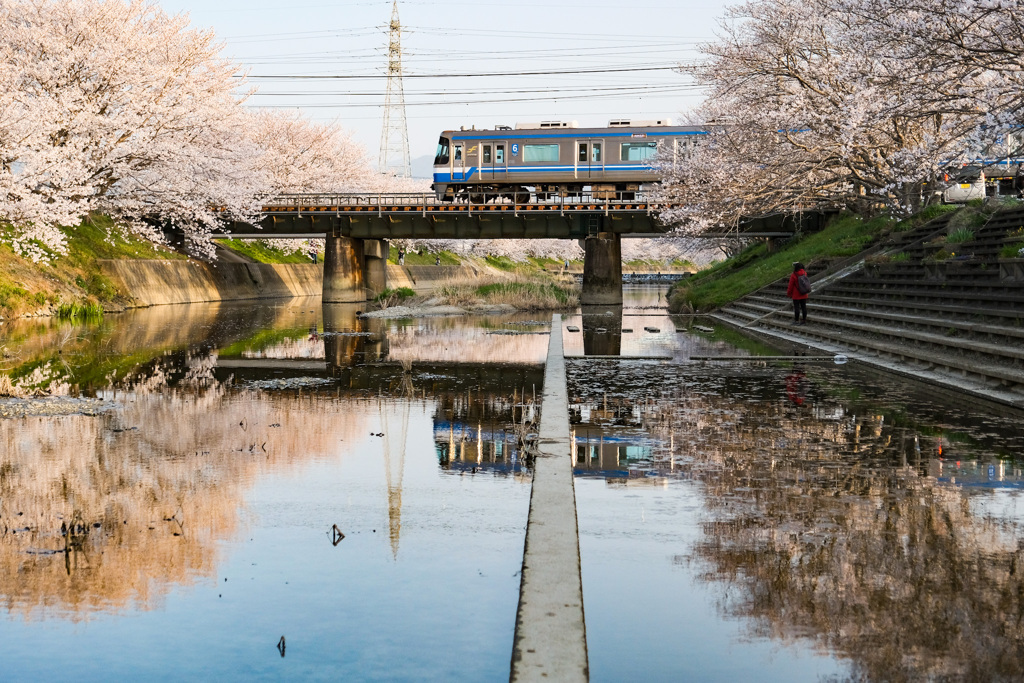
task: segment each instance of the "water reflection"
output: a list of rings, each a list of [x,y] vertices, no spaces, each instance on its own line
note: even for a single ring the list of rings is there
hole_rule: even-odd
[[[535,315],[399,320],[367,320],[353,307],[291,302],[272,306],[170,307],[110,318],[97,325],[27,322],[4,328],[5,366],[23,388],[96,397],[114,408],[96,414],[0,420],[0,595],[9,613],[30,618],[0,622],[17,678],[41,677],[53,665],[47,644],[63,622],[75,623],[91,652],[84,678],[117,677],[153,661],[150,671],[233,677],[418,677],[497,679],[507,675],[536,424],[549,324]],[[576,355],[662,357],[670,360],[584,358],[569,361],[569,390],[592,675],[596,678],[706,679],[807,678],[789,670],[809,655],[856,680],[1015,679],[1022,677],[1020,488],[1024,487],[1018,414],[938,400],[931,393],[848,366],[689,363],[688,356],[745,354],[701,322],[669,318],[648,291],[623,305],[565,317],[566,347]],[[149,659],[103,646],[122,638]],[[283,660],[274,646],[285,631],[290,646]],[[452,625],[474,637],[451,639]]]
[[[434,414],[434,436],[439,464],[443,471],[460,474],[486,472],[503,476],[512,475],[518,480],[528,481],[531,449],[536,435],[535,429],[539,414],[536,396],[532,391],[522,393],[514,389],[512,395],[455,394],[439,397]]]
[[[534,362],[548,337],[534,321],[473,320],[386,321],[362,318],[354,307],[294,301],[279,305],[166,307],[111,317],[98,324],[19,322],[5,328],[4,345],[19,344],[4,366],[22,391],[94,396],[114,409],[96,414],[0,421],[0,561],[5,567],[0,592],[9,612],[38,616],[58,614],[76,622],[92,613],[155,609],[177,587],[194,585],[217,575],[222,543],[238,539],[245,529],[245,501],[256,484],[318,461],[337,461],[339,444],[369,443],[379,455],[390,555],[397,560],[401,548],[407,467],[411,410],[430,410],[443,472],[454,471],[469,460],[468,442],[498,475],[505,467],[519,484],[530,481],[523,457],[536,422],[536,393],[542,389],[543,367]],[[483,363],[495,349],[512,363]],[[529,330],[529,334],[491,334],[502,329]],[[481,428],[491,436],[486,456]],[[481,350],[478,340],[487,340],[490,351]]]
[[[1022,531],[1015,490],[1024,484],[1024,467],[1000,453],[1019,453],[1022,439],[1015,417],[990,414],[981,419],[892,386],[878,387],[870,377],[856,378],[827,367],[786,368],[752,364],[729,368],[668,367],[653,381],[642,366],[579,360],[570,365],[570,386],[576,395],[577,435],[586,427],[605,432],[577,448],[577,470],[595,472],[609,480],[651,477],[699,481],[703,488],[701,535],[692,546],[680,545],[676,561],[694,567],[715,588],[723,614],[744,619],[750,636],[792,642],[806,639],[850,660],[854,679],[876,680],[966,679],[1015,680],[1024,674]]]
[[[141,383],[129,392],[101,392],[102,397],[117,401],[118,411],[94,417],[73,416],[0,421],[0,562],[5,568],[0,577],[0,591],[8,610],[28,614],[45,610],[77,620],[95,610],[153,609],[174,585],[188,585],[215,574],[219,559],[218,542],[239,534],[244,495],[258,477],[331,455],[335,444],[364,434],[368,427],[364,411],[350,410],[323,396],[278,396],[271,400],[256,400],[253,391],[242,396],[211,380],[212,364],[207,356],[205,373],[199,370],[201,359],[193,359],[192,379],[170,389],[151,376],[148,382],[156,391]]]

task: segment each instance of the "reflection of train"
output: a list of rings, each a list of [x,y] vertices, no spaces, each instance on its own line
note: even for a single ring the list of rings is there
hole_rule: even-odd
[[[701,127],[673,126],[667,121],[637,121],[617,120],[602,128],[578,128],[575,122],[548,122],[517,125],[515,129],[501,125],[492,130],[443,131],[434,163],[433,187],[439,199],[450,201],[465,199],[477,203],[500,197],[524,204],[534,199],[543,201],[559,197],[581,196],[586,191],[595,199],[632,199],[645,183],[655,182],[654,157],[662,150],[673,155],[688,154],[706,133]]]

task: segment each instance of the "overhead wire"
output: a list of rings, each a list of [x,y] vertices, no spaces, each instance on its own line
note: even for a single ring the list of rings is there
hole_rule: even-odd
[[[402,79],[441,78],[464,78],[560,75],[668,71],[678,70],[678,65],[671,65],[608,67],[585,69],[569,69],[503,72],[453,73],[403,73]],[[359,80],[388,78],[388,73],[378,74],[281,74],[277,75],[263,74],[251,74],[243,77],[248,80]],[[241,74],[237,78],[243,78]]]
[[[522,102],[530,102],[622,98],[622,93],[591,93],[583,95],[554,95],[538,97],[505,98],[493,99],[478,99],[459,101],[445,100],[421,102],[406,100],[406,107],[439,106],[451,106],[475,104],[498,104]],[[371,107],[380,107],[380,102],[363,104],[349,103],[305,103],[300,106],[304,109],[309,108],[336,108],[341,109]],[[667,89],[659,91],[643,91],[632,94],[639,95],[649,94],[664,95],[675,93],[681,93],[698,89],[683,86],[678,88]],[[245,105],[254,108],[281,108],[281,105]]]

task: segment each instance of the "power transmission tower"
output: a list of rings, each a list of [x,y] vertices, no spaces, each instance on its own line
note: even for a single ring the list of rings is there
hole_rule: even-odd
[[[378,167],[381,173],[393,172],[397,177],[411,177],[411,168],[405,107],[401,59],[402,54],[400,38],[401,30],[397,5],[397,0],[394,0],[389,33],[387,84],[384,106],[382,131]]]

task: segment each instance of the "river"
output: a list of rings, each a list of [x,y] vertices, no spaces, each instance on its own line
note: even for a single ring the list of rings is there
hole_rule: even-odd
[[[355,307],[296,300],[156,307],[80,324],[46,320],[7,321],[0,329],[0,367],[29,397],[0,399],[0,636],[3,680],[195,679],[508,680],[531,481],[530,463],[550,320],[547,313],[377,321],[359,318]],[[661,286],[627,287],[625,308],[568,313],[563,319],[590,673],[594,681],[1009,680],[1024,677],[1021,415],[835,359],[771,360],[774,351],[700,319],[668,317]]]

